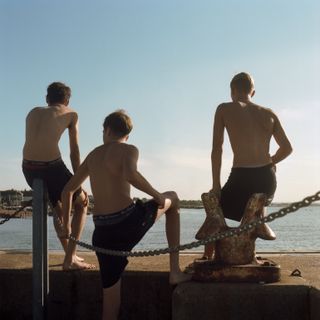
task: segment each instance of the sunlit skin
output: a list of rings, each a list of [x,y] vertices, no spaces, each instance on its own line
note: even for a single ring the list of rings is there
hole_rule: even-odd
[[[103,138],[104,144],[98,147],[92,151],[81,165],[74,176],[68,183],[64,189],[62,198],[64,215],[70,215],[72,195],[89,175],[94,201],[94,205],[93,214],[106,215],[112,213],[117,212],[129,206],[133,201],[130,193],[131,185],[149,195],[159,204],[156,221],[164,214],[166,218],[166,233],[168,244],[171,248],[180,244],[180,227],[179,200],[176,193],[171,191],[162,193],[153,188],[151,184],[144,178],[137,168],[139,153],[138,149],[134,146],[127,143],[128,135],[119,138],[108,127],[103,133]],[[120,305],[120,300],[121,278],[116,284],[109,288],[103,288],[103,314],[102,319],[106,320],[117,319]],[[170,253],[170,272],[169,279],[170,283],[175,284],[189,280],[190,276],[181,272],[179,264],[179,252]],[[75,264],[79,263],[74,259],[75,244],[70,242],[64,264],[64,268],[68,268],[70,264]]]
[[[224,134],[225,130],[227,131],[233,153],[233,167],[245,167],[249,168],[260,167],[273,163],[275,171],[277,163],[289,156],[292,151],[292,147],[278,118],[272,110],[256,104],[251,100],[255,93],[254,89],[249,93],[242,92],[234,88],[231,88],[231,94],[232,102],[220,104],[215,113],[213,128],[213,140],[211,157],[212,171],[212,191],[219,196],[221,191],[221,169]],[[279,147],[274,154],[270,156],[270,143],[272,136]],[[211,259],[213,252],[213,246],[208,244],[205,248],[204,257]]]
[[[42,107],[36,107],[29,112],[26,119],[26,127],[25,142],[23,150],[23,158],[27,160],[40,161],[48,162],[58,159],[61,155],[58,144],[64,131],[68,130],[69,135],[70,155],[73,171],[76,171],[80,164],[80,156],[78,140],[78,116],[76,112],[68,106],[70,100],[66,100],[61,103],[52,104],[47,100],[48,106]],[[86,197],[83,191],[75,201],[75,212],[73,220],[74,228],[74,233],[79,236],[82,232],[86,217],[87,208],[82,205]],[[53,209],[60,220],[63,223],[61,203],[59,202]],[[55,220],[54,225],[58,236],[62,235],[61,225]],[[65,251],[69,241],[63,237],[58,237]],[[82,262],[82,258],[77,257],[83,268],[91,267],[92,266]]]

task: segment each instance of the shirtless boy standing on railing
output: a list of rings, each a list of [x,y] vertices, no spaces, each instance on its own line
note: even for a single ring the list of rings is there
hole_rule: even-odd
[[[63,83],[55,82],[48,85],[46,100],[49,106],[43,107],[36,107],[31,110],[27,116],[26,121],[26,133],[25,142],[23,150],[23,162],[22,166],[25,177],[30,187],[33,188],[33,180],[37,178],[42,179],[46,186],[48,194],[54,213],[54,225],[59,239],[65,251],[69,241],[62,235],[62,222],[61,194],[65,185],[73,175],[67,168],[62,160],[58,144],[63,133],[67,128],[69,133],[70,155],[73,171],[77,170],[80,164],[80,155],[78,141],[78,114],[68,106],[71,95],[71,89]],[[72,227],[73,233],[79,237],[83,229],[86,218],[87,208],[87,197],[85,192],[79,187],[73,198],[74,202],[74,214]],[[84,260],[76,256],[77,264],[77,269],[82,268],[90,268],[94,266],[82,262]],[[69,268],[74,268],[71,264]]]

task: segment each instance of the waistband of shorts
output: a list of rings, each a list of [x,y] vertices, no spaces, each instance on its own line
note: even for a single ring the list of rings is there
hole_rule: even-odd
[[[131,213],[135,207],[135,203],[132,203],[127,207],[115,213],[107,214],[105,214],[93,215],[93,221],[95,225],[108,224],[116,223],[121,221],[131,214]]]
[[[23,159],[23,165],[28,166],[45,167],[53,166],[55,165],[63,162],[61,157],[60,157],[56,159],[51,161],[38,161]]]
[[[230,170],[235,171],[260,171],[268,169],[271,169],[273,167],[273,163],[269,163],[269,164],[258,167],[234,167]]]

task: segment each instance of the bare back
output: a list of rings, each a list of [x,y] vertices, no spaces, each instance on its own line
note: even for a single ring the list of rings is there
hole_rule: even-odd
[[[218,126],[218,139],[223,133],[223,128],[226,127],[234,155],[233,164],[234,167],[249,167],[262,166],[272,162],[269,150],[271,138],[275,132],[278,124],[278,119],[271,110],[252,103],[234,102],[233,102],[220,105],[217,111],[216,125]]]
[[[125,163],[132,160],[127,158],[131,156],[129,151],[133,146],[123,143],[114,143],[102,145],[91,152],[86,159],[88,171],[90,178],[91,187],[95,203],[94,206],[94,214],[107,214],[119,211],[129,206],[132,202],[130,195],[130,183],[127,181],[124,170]],[[134,158],[133,161],[135,163]]]
[[[76,112],[69,107],[64,105],[56,105],[58,106],[41,107],[37,107],[31,110],[26,119],[26,138],[23,150],[23,155],[24,159],[38,161],[49,161],[54,160],[60,157],[60,152],[58,144],[62,134],[68,128],[71,130],[76,127],[78,118]]]

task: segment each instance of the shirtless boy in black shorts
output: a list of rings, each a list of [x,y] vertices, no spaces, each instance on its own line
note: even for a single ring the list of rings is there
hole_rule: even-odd
[[[29,185],[32,189],[34,179],[39,178],[43,180],[47,187],[48,195],[54,211],[54,225],[60,241],[65,251],[68,244],[68,240],[62,236],[62,223],[61,194],[65,185],[73,175],[67,168],[62,160],[58,144],[63,132],[68,128],[70,145],[70,157],[74,173],[80,165],[80,155],[78,143],[78,114],[68,106],[71,93],[71,89],[64,84],[59,82],[54,82],[48,86],[46,100],[49,106],[45,107],[37,107],[32,109],[27,116],[26,121],[26,138],[23,150],[23,159],[22,170]],[[85,194],[80,187],[75,194],[74,198],[75,210],[73,221],[73,232],[79,236],[83,229],[86,217],[87,207],[87,202]],[[92,266],[83,262],[83,259],[76,257],[79,263],[76,268],[91,268]]]
[[[89,175],[94,201],[93,218],[95,226],[93,237],[93,245],[99,247],[121,251],[130,251],[141,239],[154,223],[165,213],[166,219],[166,231],[169,247],[179,246],[180,231],[179,208],[179,201],[175,192],[160,193],[152,187],[148,181],[137,171],[138,149],[134,146],[126,143],[132,127],[131,118],[122,110],[112,113],[105,118],[104,125],[103,138],[104,144],[96,148],[90,153],[64,189],[62,198],[63,202],[63,211],[65,216],[70,215],[71,200],[74,193]],[[99,263],[103,289],[103,319],[117,319],[120,303],[120,294],[121,276],[128,262],[126,257],[112,256],[96,253]],[[170,283],[177,283],[189,280],[190,276],[181,272],[179,265],[179,252],[170,253],[170,274],[169,279]],[[151,196],[153,199],[145,203],[133,201],[130,195],[130,189],[131,185]],[[64,264],[65,268],[75,263],[74,256],[75,244],[70,241]],[[70,234],[70,230],[66,230],[66,234]]]
[[[282,127],[278,118],[272,110],[253,103],[251,100],[255,93],[253,78],[248,74],[243,72],[234,76],[230,84],[231,92],[232,102],[220,104],[215,113],[213,133],[213,141],[211,157],[212,167],[212,177],[213,181],[212,190],[220,199],[220,204],[225,217],[233,220],[240,221],[244,212],[247,202],[253,193],[265,193],[268,198],[266,206],[271,202],[276,189],[275,165],[287,157],[292,151],[291,145]],[[224,140],[224,134],[225,128],[228,134],[233,153],[233,166],[228,180],[221,190],[220,180],[222,155],[222,148]],[[270,141],[273,136],[279,147],[273,156],[269,154]],[[213,245],[206,245],[203,259],[211,259],[213,252]]]

